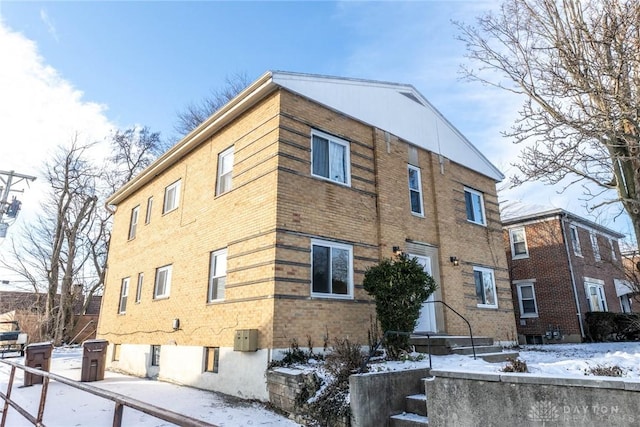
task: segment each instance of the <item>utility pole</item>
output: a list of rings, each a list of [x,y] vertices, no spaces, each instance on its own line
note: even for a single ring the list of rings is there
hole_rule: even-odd
[[[9,196],[11,192],[24,192],[24,190],[19,190],[11,188],[23,181],[33,181],[37,178],[32,176],[17,173],[14,171],[0,171],[0,181],[4,187],[0,187],[0,238],[5,238],[9,224],[8,220],[15,220],[20,210],[21,202],[14,196],[9,202]],[[6,217],[8,221],[4,221]]]

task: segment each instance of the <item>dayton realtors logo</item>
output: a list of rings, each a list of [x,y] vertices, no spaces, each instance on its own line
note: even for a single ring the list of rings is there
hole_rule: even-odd
[[[532,421],[543,422],[543,426],[547,422],[551,422],[558,421],[560,417],[560,414],[557,408],[553,403],[546,401],[541,401],[533,404],[528,413],[527,418]]]

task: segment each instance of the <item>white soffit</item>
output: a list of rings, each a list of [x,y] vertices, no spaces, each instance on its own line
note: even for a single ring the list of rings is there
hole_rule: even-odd
[[[493,165],[411,85],[342,78],[279,72],[272,72],[272,79],[276,84],[382,130],[387,131],[409,142],[432,152],[441,154],[451,160],[498,181],[504,179],[504,175]]]

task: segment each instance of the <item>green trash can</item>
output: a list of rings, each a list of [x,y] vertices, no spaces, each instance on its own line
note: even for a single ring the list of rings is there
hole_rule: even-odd
[[[41,343],[34,343],[27,346],[25,350],[26,354],[25,357],[25,366],[27,367],[40,369],[47,372],[50,370],[51,356],[53,348],[53,344],[50,342],[43,342]],[[34,384],[43,384],[43,376],[25,371],[24,378],[24,386],[31,386]]]
[[[106,363],[106,353],[109,342],[107,340],[99,339],[92,340],[83,341],[83,357],[81,373],[81,382],[88,382],[99,381],[104,379]]]

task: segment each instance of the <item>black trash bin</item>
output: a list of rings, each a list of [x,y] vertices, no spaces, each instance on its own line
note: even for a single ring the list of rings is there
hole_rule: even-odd
[[[99,381],[104,379],[106,360],[106,355],[108,344],[108,340],[96,339],[94,340],[88,340],[83,342],[83,359],[81,373],[81,381],[86,382]]]
[[[35,368],[48,372],[50,369],[51,357],[53,346],[52,342],[45,342],[41,343],[36,343],[30,344],[26,347],[25,364],[26,367]],[[24,386],[31,386],[34,384],[43,384],[43,376],[25,371],[24,378]]]

